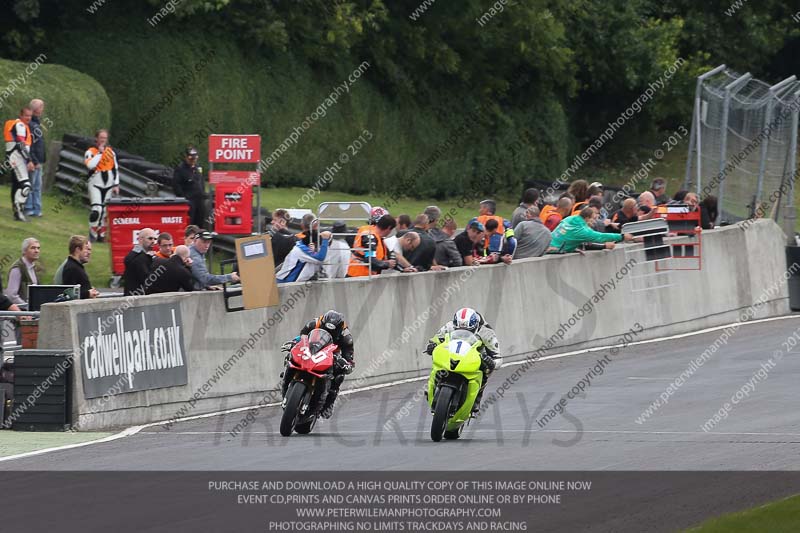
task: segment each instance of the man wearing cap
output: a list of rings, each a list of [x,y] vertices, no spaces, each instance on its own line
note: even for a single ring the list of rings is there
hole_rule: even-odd
[[[183,162],[175,168],[173,175],[173,189],[176,196],[185,198],[190,203],[190,210],[189,215],[190,223],[202,227],[204,224],[204,214],[205,191],[200,170],[197,166],[198,156],[198,152],[195,148],[190,146],[185,150],[185,158]]]
[[[474,219],[468,223],[465,231],[454,237],[454,241],[458,250],[462,257],[464,266],[468,266],[477,265],[478,248],[480,247],[485,235],[485,228],[483,224]]]
[[[214,275],[209,272],[206,265],[205,256],[211,245],[213,238],[213,234],[208,231],[201,231],[190,248],[191,266],[191,270],[194,281],[194,290],[203,290],[208,289],[215,285],[219,285],[225,282],[239,282],[240,279],[237,272],[223,275]]]

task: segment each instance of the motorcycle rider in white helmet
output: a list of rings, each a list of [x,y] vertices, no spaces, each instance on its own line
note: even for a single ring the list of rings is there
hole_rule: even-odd
[[[499,352],[499,343],[495,332],[480,313],[471,308],[461,308],[455,312],[453,320],[445,323],[428,343],[424,353],[431,355],[436,346],[444,342],[445,336],[458,329],[466,330],[476,335],[482,342],[481,353],[482,363],[481,367],[484,377],[473,407],[473,413],[478,413],[480,406],[481,399],[490,374],[502,365],[502,358]]]

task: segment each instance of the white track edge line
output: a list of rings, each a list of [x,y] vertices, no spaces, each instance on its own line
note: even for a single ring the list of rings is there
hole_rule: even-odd
[[[60,446],[31,451],[9,456],[4,456],[0,457],[0,462],[30,457],[56,451],[71,449],[96,444],[107,442],[127,437],[138,433],[142,428],[142,426],[133,426],[115,434],[98,439],[83,442]]]

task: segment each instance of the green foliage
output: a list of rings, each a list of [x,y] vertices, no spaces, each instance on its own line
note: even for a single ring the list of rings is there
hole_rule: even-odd
[[[53,139],[60,140],[65,132],[92,135],[97,128],[109,125],[111,117],[111,104],[105,90],[96,80],[85,74],[61,65],[50,64],[51,56],[40,56],[38,62],[18,62],[0,59],[0,80],[4,80],[5,85],[0,86],[0,116],[3,121],[17,116],[20,108],[34,98],[41,98],[46,102],[45,119],[42,123],[46,143]]]
[[[359,66],[359,60],[342,61],[335,70],[314,68],[293,54],[273,54],[269,60],[254,51],[246,52],[224,39],[207,37],[201,31],[154,32],[150,38],[99,31],[87,34],[66,33],[53,52],[56,61],[82,68],[101,81],[115,105],[111,144],[166,164],[173,163],[186,144],[195,143],[204,151],[208,132],[245,132],[263,135],[262,158],[273,152]],[[321,115],[265,173],[265,183],[272,185],[310,186],[345,153],[350,157],[331,185],[334,189],[358,193],[393,190],[393,184],[407,180],[417,169],[421,160],[433,153],[463,120],[463,110],[480,102],[465,93],[455,99],[453,92],[433,94],[426,102],[402,95],[391,100],[366,78],[375,66],[364,63],[365,75],[340,94],[338,102],[321,110]],[[562,106],[556,96],[542,95],[528,108],[510,108],[480,124],[471,125],[404,194],[446,197],[469,185],[485,192],[516,191],[527,170],[551,176],[565,160],[567,126]],[[367,128],[374,137],[355,153],[348,146]],[[489,169],[497,167],[498,180],[494,185],[482,179]],[[101,49],[105,52],[86,64],[85,49]],[[513,156],[506,146],[519,138],[525,140]],[[157,57],[158,61],[142,62],[140,57]],[[531,130],[522,137],[522,128]]]
[[[260,132],[265,138],[264,155],[271,152],[364,60],[370,65],[364,76],[265,173],[268,184],[309,186],[366,127],[375,136],[336,177],[331,187],[353,192],[402,190],[406,194],[445,196],[461,190],[512,191],[529,177],[552,179],[562,172],[567,159],[590,143],[621,113],[680,59],[680,68],[626,127],[625,135],[644,139],[656,129],[688,124],[696,75],[722,62],[774,82],[793,72],[800,28],[792,19],[793,9],[779,0],[746,3],[731,13],[732,0],[658,2],[654,0],[517,0],[502,7],[484,0],[438,1],[423,7],[421,0],[182,0],[176,5],[159,0],[132,4],[109,0],[88,16],[89,0],[16,0],[1,22],[0,54],[26,58],[46,43],[55,60],[93,75],[104,85],[114,105],[113,143],[170,164],[185,144],[201,142],[211,130]],[[599,165],[615,159],[615,141],[597,155]],[[487,109],[480,119],[464,124],[476,108]],[[456,139],[443,147],[456,131]]]

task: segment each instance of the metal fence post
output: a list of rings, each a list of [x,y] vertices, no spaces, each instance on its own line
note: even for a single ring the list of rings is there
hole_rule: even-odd
[[[730,104],[732,97],[752,77],[750,73],[746,73],[729,84],[725,88],[721,129],[720,157],[719,172],[719,184],[717,217],[714,223],[719,225],[723,210],[724,186],[726,178],[725,169],[727,162],[727,132],[729,117]]]

